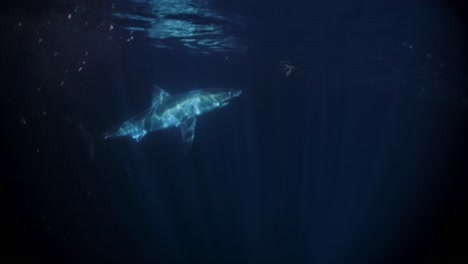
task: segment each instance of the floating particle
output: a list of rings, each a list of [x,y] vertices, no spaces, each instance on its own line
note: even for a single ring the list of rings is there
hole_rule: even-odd
[[[86,61],[82,61],[82,64],[85,65],[86,63]]]
[[[113,30],[113,28],[114,28],[112,24],[110,24],[109,27],[109,31]]]
[[[414,46],[407,43],[403,43],[403,46],[407,47],[411,49],[415,48],[414,47]]]
[[[64,85],[64,81],[63,80],[60,84],[60,88],[61,87]]]
[[[42,42],[42,38],[39,38],[38,41],[40,44]]]
[[[68,19],[70,20],[72,16],[70,12],[68,15]]]
[[[426,54],[427,58],[430,58],[428,59],[432,58],[432,55],[428,53]]]
[[[79,73],[83,68],[81,65],[78,70]]]
[[[42,220],[45,220],[45,216],[43,214],[41,217]]]
[[[54,52],[54,56],[57,56],[58,54],[58,52]]]
[[[116,8],[115,7],[115,3],[112,3],[111,8],[112,9]]]
[[[22,22],[21,20],[18,24],[19,28],[20,27],[22,26]]]
[[[41,113],[45,116],[48,114],[46,113],[48,112],[44,111]]]
[[[88,24],[87,20],[86,22],[85,20],[84,26],[87,26]]]
[[[26,125],[26,121],[24,117],[23,116],[20,120],[20,122],[22,125]]]
[[[88,55],[88,51],[86,51],[85,54],[86,57]]]
[[[37,150],[36,148],[36,153],[39,153],[40,151],[39,147]]]
[[[42,89],[39,87],[38,86],[37,91],[40,91]]]

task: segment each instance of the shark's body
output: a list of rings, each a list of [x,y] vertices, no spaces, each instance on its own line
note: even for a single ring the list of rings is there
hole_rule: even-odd
[[[192,143],[194,138],[194,131],[196,124],[196,118],[201,114],[227,105],[229,100],[238,96],[243,92],[240,90],[216,90],[212,89],[202,90],[195,90],[180,94],[172,95],[155,85],[155,92],[152,102],[152,106],[143,112],[132,118],[124,122],[117,130],[105,134],[104,138],[130,136],[138,142],[149,132],[163,129],[171,127],[178,127],[181,131],[183,140],[186,147],[186,151],[190,149]]]

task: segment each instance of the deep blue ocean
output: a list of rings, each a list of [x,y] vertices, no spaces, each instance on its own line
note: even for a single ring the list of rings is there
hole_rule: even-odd
[[[308,263],[409,263],[467,261],[468,210],[468,102],[467,69],[468,49],[467,4],[463,1],[317,0],[313,1],[183,0],[42,0],[1,1],[1,97],[2,115],[0,193],[0,261],[71,263]],[[105,133],[117,129],[127,120],[151,107],[157,85],[172,96],[199,89],[242,90],[229,104],[197,116],[192,147],[186,152],[179,126],[149,132],[138,142],[129,137],[104,138]]]

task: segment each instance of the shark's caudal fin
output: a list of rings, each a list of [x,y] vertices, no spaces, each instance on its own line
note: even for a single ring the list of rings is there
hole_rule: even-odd
[[[83,123],[75,116],[66,116],[65,119],[68,124],[69,125],[75,128],[79,133],[78,135],[81,140],[81,142],[85,149],[87,154],[88,159],[91,161],[95,159],[96,145],[96,139],[93,135]]]
[[[106,139],[113,138],[111,137],[116,137],[120,136],[117,134],[120,132],[120,128],[118,127],[114,127],[114,128],[109,131],[108,131],[103,134],[103,138]]]
[[[170,96],[170,95],[168,92],[156,85],[154,85],[154,91],[152,101],[152,107],[156,108],[157,107],[163,103],[166,98]]]

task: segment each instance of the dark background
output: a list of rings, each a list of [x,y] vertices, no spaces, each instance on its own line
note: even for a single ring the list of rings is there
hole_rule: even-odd
[[[126,42],[129,33],[109,17],[111,1],[4,1],[0,4],[2,37],[1,47],[2,169],[0,180],[0,260],[67,262],[75,263],[104,261],[168,263],[410,263],[438,261],[467,261],[467,138],[467,4],[460,1],[286,1],[215,1],[212,8],[244,14],[249,22],[239,34],[249,49],[244,53],[204,55],[149,47],[144,36],[136,32],[134,42]],[[185,156],[179,131],[171,129],[150,133],[139,144],[129,139],[102,140],[103,133],[149,106],[154,83],[172,93],[207,87],[242,88],[244,93],[224,108],[202,116],[198,119],[193,150]],[[298,68],[290,77],[285,76],[280,63],[287,59]]]

